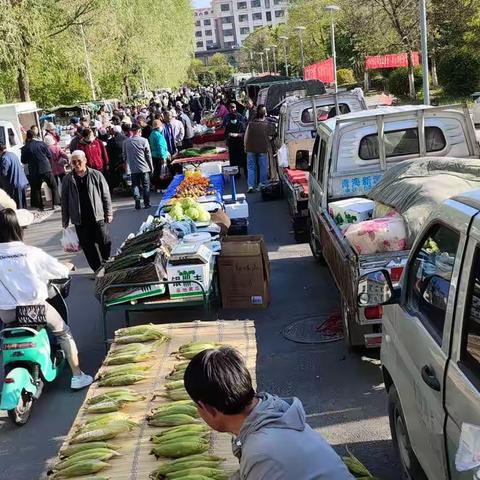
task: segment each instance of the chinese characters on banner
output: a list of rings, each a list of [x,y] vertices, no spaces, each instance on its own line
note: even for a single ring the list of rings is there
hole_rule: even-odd
[[[366,56],[365,70],[378,69],[383,69],[403,67],[408,67],[408,60],[407,53],[399,53],[397,54],[392,54],[373,56]],[[412,52],[412,57],[413,65],[415,66],[420,64],[420,56],[418,52]]]
[[[333,60],[334,59],[330,58],[328,59],[305,67],[304,72],[304,80],[319,80],[325,83],[334,83]]]

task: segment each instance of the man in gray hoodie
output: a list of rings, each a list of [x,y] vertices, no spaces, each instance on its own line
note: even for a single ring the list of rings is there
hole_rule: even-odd
[[[237,351],[229,347],[202,351],[193,358],[185,371],[184,380],[185,387],[192,400],[196,403],[199,414],[210,427],[219,432],[228,432],[233,434],[232,447],[234,455],[239,459],[240,467],[236,478],[242,480],[353,480],[352,476],[340,458],[328,443],[306,423],[304,410],[299,398],[283,399],[266,393],[254,394],[250,375],[242,358]]]

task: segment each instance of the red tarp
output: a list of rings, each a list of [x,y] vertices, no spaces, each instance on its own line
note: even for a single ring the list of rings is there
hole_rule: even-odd
[[[196,136],[193,138],[193,142],[195,145],[199,145],[212,142],[220,142],[224,140],[225,132],[224,128],[220,128],[215,131],[215,133],[210,133]]]
[[[365,66],[366,70],[375,69],[383,69],[403,67],[408,67],[408,60],[407,53],[399,53],[397,54],[391,54],[374,56],[370,56],[366,57],[366,61]],[[420,57],[418,52],[412,52],[412,59],[414,65],[419,65],[420,61]]]
[[[330,58],[328,59],[305,67],[304,72],[304,80],[319,80],[325,83],[334,83],[333,60],[334,59]]]

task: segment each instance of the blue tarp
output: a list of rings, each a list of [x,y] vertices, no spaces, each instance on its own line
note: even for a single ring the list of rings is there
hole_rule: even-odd
[[[175,196],[177,188],[184,179],[184,174],[176,174],[164,194],[157,210],[156,215],[160,216],[162,207],[172,198]],[[212,188],[216,191],[215,195],[208,197],[209,200],[216,201],[221,203],[223,202],[224,186],[225,186],[223,173],[209,176],[210,181]]]

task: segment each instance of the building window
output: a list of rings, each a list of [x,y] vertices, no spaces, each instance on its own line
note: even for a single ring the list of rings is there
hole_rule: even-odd
[[[227,17],[222,17],[222,24],[234,23],[233,22],[233,17],[229,16]]]
[[[203,23],[204,23],[205,26],[210,26],[211,24],[211,20],[209,19],[205,19]]]
[[[220,10],[223,12],[229,11],[230,9],[230,5],[228,4],[221,4],[220,6]]]
[[[260,12],[258,13],[254,13],[253,12],[252,17],[254,21],[257,20],[262,20],[262,13]]]
[[[266,13],[266,21],[268,22],[272,21],[272,15],[270,11],[269,11],[267,12]]]
[[[248,14],[242,14],[240,15],[239,15],[238,19],[240,23],[244,22],[248,22]]]
[[[285,14],[284,16],[284,11],[282,10],[277,10],[279,11],[275,11],[275,17],[278,18],[284,18]]]
[[[247,9],[247,2],[245,1],[241,1],[243,2],[238,2],[237,5],[237,9],[241,10],[242,9]]]
[[[241,27],[240,30],[240,34],[245,35],[249,34],[250,32],[250,31],[249,27]]]
[[[206,43],[207,46],[210,46],[214,44],[213,40],[207,40]]]
[[[199,48],[203,48],[204,45],[203,42],[196,42],[196,47]]]
[[[284,3],[284,0],[274,0],[274,5],[280,5]]]
[[[261,25],[257,25],[253,27],[254,31],[258,30],[259,29],[263,27]]]
[[[224,46],[226,47],[224,48],[233,48],[235,46],[234,42],[225,42]]]
[[[196,37],[202,37],[202,31],[196,31],[195,34]]]
[[[270,8],[270,0],[265,0],[265,8]]]
[[[212,30],[205,30],[205,36],[212,36]]]
[[[196,21],[195,24],[195,26],[199,27],[200,25],[201,27],[201,22],[200,21]]]
[[[261,7],[261,0],[251,0],[251,8],[257,8]]]
[[[228,30],[224,30],[223,33],[224,37],[233,36],[233,29],[226,29]]]

